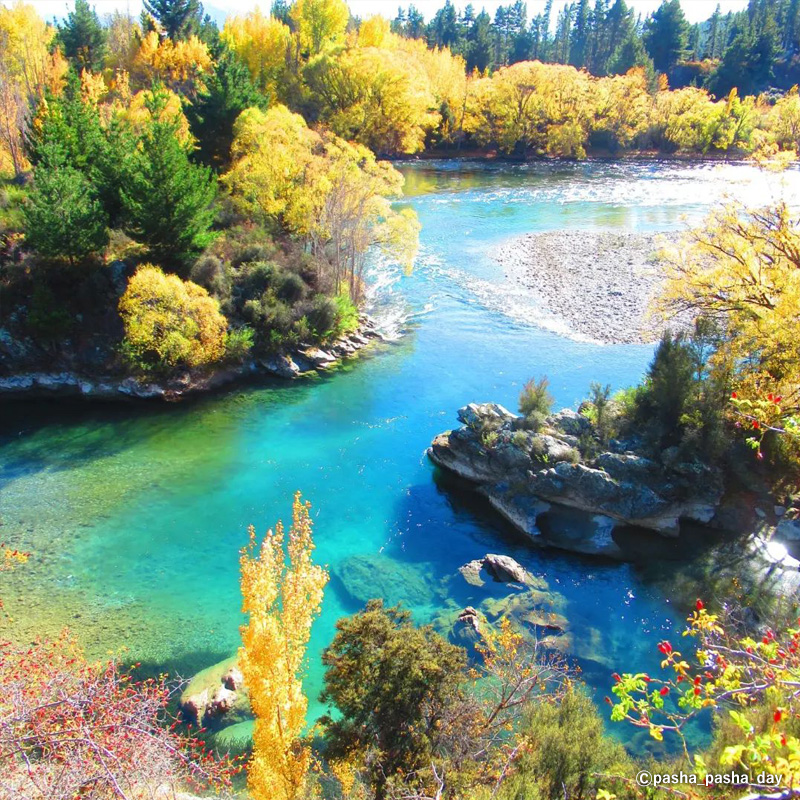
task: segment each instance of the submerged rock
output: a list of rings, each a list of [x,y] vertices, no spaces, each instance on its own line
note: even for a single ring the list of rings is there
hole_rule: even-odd
[[[381,554],[372,555],[356,555],[346,558],[334,572],[348,594],[358,605],[364,605],[369,599],[381,598],[389,606],[400,603],[411,607],[428,605],[443,594],[441,587],[436,585],[430,577],[432,570],[429,565],[410,564],[398,561]]]

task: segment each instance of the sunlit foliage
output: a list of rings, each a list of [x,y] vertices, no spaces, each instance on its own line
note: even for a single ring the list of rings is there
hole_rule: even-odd
[[[139,368],[145,371],[170,371],[180,367],[190,368],[206,366],[220,360],[224,354],[227,323],[219,310],[219,303],[209,296],[205,289],[189,281],[183,281],[175,275],[167,275],[157,267],[146,264],[138,268],[118,304],[125,328],[124,346],[127,357]]]
[[[212,60],[207,46],[194,35],[184,40],[160,39],[156,31],[151,31],[144,37],[134,62],[134,71],[146,85],[158,80],[174,91],[178,91],[189,97],[193,97],[199,89],[203,87],[203,81],[212,66]]]
[[[311,759],[310,748],[300,740],[306,721],[307,701],[302,685],[306,651],[313,621],[319,612],[328,575],[324,569],[311,561],[314,548],[309,503],[301,501],[299,491],[293,501],[292,524],[286,537],[280,521],[259,544],[254,528],[249,528],[250,544],[242,552],[240,562],[244,613],[248,615],[248,622],[241,629],[243,646],[240,650],[239,661],[256,719],[253,736],[254,750],[248,769],[248,786],[253,800],[293,800],[302,796]]]
[[[300,45],[303,51],[312,56],[318,54],[324,46],[336,44],[342,41],[350,15],[349,10],[344,0],[295,0],[291,8],[290,15],[296,29]]]
[[[16,175],[20,175],[28,166],[24,151],[24,140],[35,104],[42,99],[47,91],[57,94],[62,86],[67,64],[58,49],[50,49],[57,30],[40,19],[33,6],[18,1],[10,7],[0,5],[0,166],[11,167]]]
[[[318,133],[309,129],[301,117],[282,106],[275,106],[265,112],[252,108],[242,114],[235,127],[231,169],[223,178],[239,207],[248,214],[279,220],[288,230],[310,242],[315,255],[329,264],[335,286],[346,285],[355,300],[361,293],[361,276],[367,251],[374,244],[406,266],[410,266],[416,251],[419,227],[413,212],[393,210],[390,200],[401,194],[403,178],[389,163],[377,161],[369,150],[359,145],[352,145],[328,133]]]
[[[136,682],[113,661],[89,663],[73,639],[66,634],[53,641],[37,641],[18,646],[6,641],[0,643],[0,759],[3,796],[40,800],[73,800],[77,797],[107,798],[148,797],[165,791],[171,793],[187,785],[220,789],[229,786],[233,767],[229,760],[217,761],[206,754],[198,740],[168,727],[171,718],[167,710],[175,689],[162,678]]]
[[[231,49],[247,67],[254,82],[261,92],[272,98],[277,96],[279,83],[287,68],[287,61],[291,52],[291,34],[289,28],[279,20],[265,15],[258,8],[243,16],[231,16],[226,19],[221,36]]]
[[[747,427],[757,430],[762,423],[782,425],[794,419],[800,409],[800,298],[800,236],[797,219],[785,204],[750,211],[734,205],[712,214],[703,227],[692,231],[675,247],[668,248],[663,252],[671,277],[661,306],[667,310],[687,309],[717,320],[724,330],[725,345],[712,354],[711,362],[715,369],[732,371],[732,382],[739,399],[754,403],[765,398],[773,412],[771,420],[748,420]]]

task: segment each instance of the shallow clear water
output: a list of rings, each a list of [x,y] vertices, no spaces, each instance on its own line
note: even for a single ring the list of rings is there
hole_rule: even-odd
[[[607,692],[613,669],[654,668],[652,647],[682,615],[670,601],[688,599],[703,588],[678,558],[689,545],[675,542],[658,550],[658,563],[615,564],[530,548],[473,499],[445,488],[424,453],[434,435],[456,424],[455,411],[466,402],[496,400],[513,409],[522,383],[534,375],[549,374],[558,406],[578,404],[592,379],[621,387],[638,381],[652,354],[651,346],[601,346],[565,338],[535,325],[540,314],[504,276],[487,251],[513,234],[561,228],[676,229],[683,214],[694,220],[727,191],[754,199],[781,191],[750,167],[588,164],[562,167],[429,164],[405,165],[409,199],[423,223],[421,255],[412,276],[377,264],[371,276],[373,308],[389,334],[405,334],[331,375],[290,384],[268,381],[169,408],[118,408],[28,403],[3,406],[0,426],[0,540],[34,553],[28,565],[0,575],[0,592],[19,636],[71,625],[92,655],[127,648],[126,657],[189,674],[230,654],[237,648],[239,623],[238,554],[251,522],[262,532],[279,517],[289,518],[292,493],[299,488],[313,504],[318,559],[334,573],[312,641],[308,687],[313,698],[321,685],[320,650],[331,639],[336,619],[358,608],[336,576],[345,558],[357,554],[384,554],[388,564],[409,566],[397,580],[414,582],[414,615],[424,622],[445,606],[477,605],[485,594],[466,585],[455,570],[487,552],[507,552],[547,580],[570,624],[585,677],[601,696]],[[697,533],[691,546],[702,552],[706,540]],[[387,583],[377,574],[364,591]],[[797,175],[782,178],[793,189]]]

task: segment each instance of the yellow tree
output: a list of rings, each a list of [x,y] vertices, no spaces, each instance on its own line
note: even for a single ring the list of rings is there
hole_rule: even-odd
[[[778,100],[768,114],[766,122],[767,128],[772,134],[777,144],[783,149],[796,151],[800,145],[800,96],[796,84],[791,90]]]
[[[58,49],[50,50],[56,30],[42,20],[31,5],[17,2],[11,7],[0,6],[0,145],[3,151],[0,160],[9,162],[18,176],[28,167],[24,154],[23,143],[34,106],[48,89],[57,95],[61,88],[67,65]]]
[[[265,15],[258,8],[243,16],[233,16],[227,18],[221,35],[223,39],[248,68],[255,84],[266,94],[275,98],[281,76],[286,67],[287,57],[291,48],[291,33],[288,27],[279,20]]]
[[[800,235],[797,218],[784,203],[766,209],[748,210],[738,206],[730,206],[712,215],[701,228],[691,231],[676,245],[663,252],[670,278],[661,304],[665,312],[686,309],[717,319],[724,329],[726,341],[713,357],[713,362],[719,369],[732,370],[738,401],[747,403],[745,418],[756,431],[766,425],[786,426],[794,421],[800,411]]]
[[[249,531],[250,542],[240,557],[243,612],[248,615],[248,623],[241,628],[243,645],[240,650],[239,661],[256,719],[253,736],[253,753],[248,770],[248,786],[254,800],[292,800],[301,796],[310,762],[310,748],[300,740],[306,721],[307,699],[303,692],[302,681],[306,650],[313,621],[319,612],[329,574],[311,561],[314,548],[308,502],[302,502],[299,491],[294,497],[291,529],[286,542],[282,525],[279,521],[259,545],[253,526]]]
[[[134,63],[134,71],[143,83],[149,86],[155,80],[160,80],[169,88],[191,98],[195,96],[203,87],[203,80],[212,68],[213,62],[207,46],[194,35],[188,38],[177,41],[168,38],[161,40],[156,31],[150,31],[144,38],[138,51]]]
[[[426,134],[438,123],[439,115],[433,108],[434,102],[428,77],[420,63],[400,51],[370,47],[323,54],[314,60],[304,69],[304,76],[314,95],[321,100],[323,118],[337,135],[364,145],[381,154],[416,153],[424,148]]]
[[[310,56],[318,54],[325,46],[340,43],[343,39],[350,16],[348,8],[344,0],[295,0],[290,12],[292,20],[295,26],[301,48]]]
[[[235,125],[231,169],[222,179],[240,210],[257,218],[276,219],[289,232],[308,242],[318,263],[327,267],[330,281],[338,288],[347,285],[353,300],[358,302],[362,289],[361,279],[367,253],[372,246],[380,247],[390,257],[409,267],[418,246],[419,225],[412,210],[395,210],[390,202],[402,195],[403,176],[387,162],[377,161],[373,152],[361,145],[351,144],[329,132],[318,133],[309,129],[302,117],[281,106],[274,106],[265,112],[251,108],[241,114]]]
[[[220,360],[225,352],[227,321],[220,311],[218,300],[209,296],[205,289],[189,281],[184,281],[175,275],[167,275],[157,267],[145,264],[138,268],[118,304],[124,325],[124,349],[130,361],[143,370],[168,371],[177,368],[203,367]]]

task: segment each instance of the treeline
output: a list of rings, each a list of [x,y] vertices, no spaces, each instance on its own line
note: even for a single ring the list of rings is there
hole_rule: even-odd
[[[800,4],[795,0],[750,0],[746,10],[722,14],[719,5],[705,23],[688,24],[679,0],[664,0],[658,9],[642,20],[623,0],[573,0],[560,6],[549,0],[540,14],[528,18],[527,4],[520,0],[499,7],[493,17],[469,3],[460,14],[450,0],[427,22],[416,7],[400,8],[391,26],[394,32],[410,38],[424,38],[431,47],[446,47],[465,58],[469,70],[483,72],[527,60],[567,64],[600,76],[623,73],[636,66],[665,73],[673,86],[695,85],[705,87],[721,97],[736,87],[740,94],[754,94],[774,86],[785,91],[800,80],[797,57],[800,50]]]

